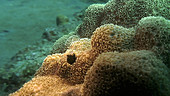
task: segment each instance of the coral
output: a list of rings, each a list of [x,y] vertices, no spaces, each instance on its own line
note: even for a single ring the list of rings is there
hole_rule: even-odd
[[[44,59],[49,53],[49,49],[50,51],[52,44],[53,46],[53,42],[50,42],[46,40],[41,40],[43,41],[39,41],[31,45],[29,45],[24,48],[19,50],[19,52],[14,55],[4,67],[2,66],[1,65],[0,72],[0,96],[7,96],[7,95],[8,94],[15,91],[21,87],[24,83],[32,79],[37,69],[41,66]],[[3,95],[2,94],[3,92],[6,93],[6,95]]]
[[[87,45],[90,44],[88,39],[80,39],[80,41],[73,42],[70,47],[65,53],[61,54],[55,53],[57,54],[50,55],[44,60],[43,64],[40,68],[36,73],[35,75],[38,76],[55,75],[57,75],[63,78],[67,79],[68,83],[73,84],[78,84],[83,82],[86,72],[92,64],[92,57],[90,57],[90,51],[91,47],[85,46],[83,45]]]
[[[168,61],[170,57],[170,39],[170,22],[164,18],[162,17],[158,17],[150,16],[148,17],[142,18],[137,25],[135,29],[136,32],[134,40],[134,45],[135,49],[140,50],[150,50],[156,53],[159,58],[163,60],[162,61],[170,67],[170,62]]]
[[[110,95],[114,94],[116,96],[124,95],[127,94],[133,96],[139,95],[140,96],[152,96],[166,96],[170,95],[168,92],[170,86],[169,75],[169,70],[165,64],[155,56],[155,54],[150,51],[143,50],[141,51],[131,51],[133,50],[136,33],[134,29],[128,29],[117,25],[111,24],[105,24],[96,29],[93,34],[91,40],[86,38],[79,39],[69,43],[70,47],[63,53],[57,53],[47,56],[44,61],[42,65],[36,73],[34,78],[23,86],[23,87],[10,96],[15,96],[25,94],[32,95],[54,95],[65,96],[69,95],[76,96],[89,96]],[[137,48],[134,50],[142,50]]]
[[[76,28],[76,31],[79,36],[79,37],[84,38],[90,38],[93,32],[96,28],[100,26],[100,21],[101,23],[100,18],[101,18],[104,16],[102,15],[104,10],[104,4],[93,4],[89,6],[85,11],[85,16],[83,21],[85,22],[81,24]]]
[[[85,17],[81,14],[77,14],[77,19],[84,17],[83,22],[76,28],[76,32],[72,32],[76,24],[82,21],[74,22],[74,19],[70,19],[69,22],[67,17],[59,15],[56,19],[56,24],[60,25],[54,30],[49,27],[43,35],[44,40],[42,44],[47,44],[46,41],[50,42],[57,39],[52,48],[51,52],[52,53],[45,58],[41,67],[36,71],[35,76],[30,81],[26,83],[17,91],[9,95],[12,96],[30,95],[49,96],[104,96],[109,95],[120,96],[124,95],[137,96],[169,96],[170,94],[170,73],[168,67],[170,68],[170,50],[169,52],[170,44],[169,45],[170,37],[170,22],[167,20],[170,19],[169,6],[169,0],[110,0],[105,4],[94,4],[89,6],[85,11]],[[30,54],[23,55],[13,58],[19,61],[23,58],[29,62],[18,62],[19,64],[14,65],[14,76],[7,72],[7,75],[0,78],[1,86],[3,85],[2,90],[6,89],[10,90],[13,83],[22,84],[22,82],[28,80],[32,75],[40,63],[43,56],[49,54],[46,50],[49,46],[44,49],[36,47],[40,55],[36,55],[36,51]],[[3,81],[9,79],[17,79],[13,82],[7,83]],[[155,16],[164,16],[162,17],[153,17]],[[6,71],[1,68],[0,71]],[[24,78],[27,76],[26,80],[22,80]],[[99,0],[103,2],[107,0]],[[10,87],[6,84],[11,84]],[[65,36],[69,31],[70,33]],[[95,1],[97,0],[90,0]]]
[[[23,85],[23,87],[14,93],[13,93],[8,96],[31,96],[29,95],[34,96],[69,96],[67,95],[72,96],[74,95],[70,95],[69,94],[73,94],[77,96],[78,96],[79,93],[78,92],[80,88],[81,85],[78,85],[72,86],[66,83],[60,78],[56,76],[39,76],[41,77],[36,77],[31,80]]]
[[[77,34],[82,38],[90,38],[93,32],[98,27],[102,25],[112,23],[116,25],[122,26],[126,28],[134,27],[138,22],[141,18],[148,16],[162,16],[166,18],[166,19],[170,19],[169,17],[170,13],[168,9],[169,9],[168,2],[167,0],[111,0],[105,4],[94,4],[88,7],[85,12],[85,17],[82,24],[79,25],[76,30]]]
[[[120,51],[118,52],[125,50],[131,50],[133,46],[133,37],[135,34],[134,30],[132,29],[128,29],[117,25],[111,24],[107,24],[103,25],[98,28],[94,31],[92,36],[91,39],[91,45],[93,50],[98,51],[100,52],[98,53],[113,51]]]
[[[47,93],[51,91],[52,89],[51,95],[54,94],[58,95],[57,91],[60,92],[61,88],[66,88],[61,86],[63,82],[63,86],[68,86],[59,96],[75,95],[90,96],[110,95],[114,95],[118,96],[127,94],[133,96],[133,95],[152,96],[166,96],[170,95],[167,90],[169,90],[170,81],[169,70],[165,64],[163,59],[158,56],[159,52],[152,50],[157,46],[158,48],[163,48],[161,52],[169,52],[167,45],[169,46],[168,42],[169,40],[169,26],[168,28],[169,21],[162,17],[146,17],[141,19],[137,26],[133,28],[125,28],[121,26],[112,24],[106,24],[99,27],[93,32],[91,39],[85,38],[80,38],[73,32],[66,36],[64,36],[55,42],[53,49],[55,54],[49,55],[45,58],[41,67],[37,71],[34,78],[23,86],[20,90],[13,94],[21,94],[24,92],[30,94],[34,94],[33,89],[33,91],[26,91],[29,86],[34,86],[34,82],[36,82],[39,84],[47,81],[48,83],[43,86],[50,86]],[[40,94],[41,90],[45,92],[44,87],[38,91],[35,94]],[[82,84],[80,87],[72,87],[77,85]],[[58,87],[54,88],[54,85],[59,85]],[[160,43],[164,44],[160,47],[159,42]],[[42,93],[41,95],[46,94],[46,93]],[[47,80],[42,79],[46,78]]]
[[[170,84],[169,73],[169,69],[163,64],[161,60],[157,59],[154,53],[150,51],[142,50],[141,51],[121,52],[123,53],[113,52],[109,52],[100,54],[94,62],[93,65],[87,73],[85,80],[83,84],[83,87],[81,91],[83,93],[82,96],[113,96],[111,95],[118,96],[168,96],[170,95],[169,88],[170,90]]]
[[[77,41],[80,39],[77,35],[73,35],[69,37],[65,42],[65,46],[69,46],[68,47],[70,46],[72,42]]]
[[[73,50],[80,51],[90,50],[91,48],[91,40],[87,38],[83,38],[77,41],[71,42],[69,49]]]
[[[85,38],[78,41],[76,41],[72,42],[69,48],[65,53],[61,54],[55,53],[57,54],[49,55],[44,61],[42,67],[38,70],[36,74],[37,76],[52,75],[56,74],[61,77],[64,78],[65,78],[72,84],[76,84],[83,83],[84,79],[84,75],[85,76],[88,69],[92,66],[93,62],[98,55],[103,52],[115,51],[119,51],[130,50],[132,44],[128,43],[133,40],[131,39],[130,39],[133,35],[134,37],[134,31],[129,29],[124,28],[116,25],[110,24],[106,24],[96,29],[91,39],[91,45],[89,39]]]
[[[56,41],[53,46],[51,51],[52,55],[54,53],[64,53],[67,49],[69,46],[70,45],[66,46],[67,44],[64,43],[68,40],[67,39],[73,35],[75,35],[75,33],[73,32],[71,32],[67,35],[65,35],[60,38],[57,40]]]

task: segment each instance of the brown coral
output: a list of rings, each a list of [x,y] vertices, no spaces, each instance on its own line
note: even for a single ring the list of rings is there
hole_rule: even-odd
[[[24,84],[23,87],[14,93],[9,95],[10,96],[69,96],[67,95],[72,96],[74,95],[68,95],[71,94],[75,94],[76,96],[80,96],[79,93],[80,93],[79,90],[81,86],[81,85],[72,86],[68,84],[63,80],[60,78],[56,76],[41,76],[39,78],[39,76],[32,79],[32,80]]]
[[[156,53],[159,58],[162,59],[165,64],[170,67],[170,62],[168,61],[170,57],[170,50],[169,52],[170,46],[170,22],[164,18],[162,17],[158,17],[150,16],[148,17],[142,18],[139,22],[135,29],[136,32],[134,40],[134,45],[135,49],[140,50],[150,50]]]
[[[119,95],[125,92],[131,95],[141,95],[139,94],[148,95],[153,95],[158,96],[155,94],[164,94],[163,91],[167,93],[169,83],[166,81],[168,76],[168,71],[167,67],[163,64],[161,60],[157,59],[153,53],[149,51],[136,51],[130,52],[133,50],[143,50],[136,47],[139,44],[135,42],[141,38],[137,38],[138,34],[142,34],[143,31],[137,31],[135,32],[133,28],[129,29],[117,25],[111,24],[105,24],[96,29],[90,40],[86,38],[80,39],[71,43],[69,43],[70,47],[66,51],[65,53],[57,53],[47,56],[39,70],[36,72],[35,77],[31,81],[27,83],[18,91],[13,94],[23,94],[24,92],[29,94],[40,94],[39,91],[30,90],[28,91],[23,91],[28,89],[29,85],[34,87],[34,82],[39,84],[45,82],[47,83],[47,86],[51,86],[48,91],[53,88],[59,83],[63,83],[63,85],[68,84],[67,90],[63,90],[64,93],[61,95],[66,95],[70,94],[81,95],[76,92],[83,93],[86,96],[101,95],[99,94],[106,95],[113,95],[111,94]],[[71,87],[77,84],[83,84],[83,89],[79,92],[81,87]],[[56,92],[60,92],[61,88],[66,88],[59,85],[55,91]],[[38,90],[44,91],[46,87],[41,87]],[[138,27],[136,27],[136,31],[140,26],[144,23],[139,23]],[[53,93],[52,89],[52,94],[59,94],[57,93]],[[161,39],[165,44],[164,39]],[[121,51],[123,53],[117,53]],[[47,93],[42,93],[42,95],[45,94]],[[134,44],[136,45],[134,49]],[[47,80],[42,79],[46,78]],[[64,40],[66,41],[66,37]],[[40,81],[40,83],[37,82]],[[63,41],[58,44],[63,42]]]
[[[72,37],[75,36],[75,33],[74,32],[70,32],[68,35],[65,35],[60,38],[58,40],[57,39],[53,46],[51,52],[53,55],[54,53],[64,53],[67,49],[69,47],[69,42],[67,42],[68,39],[70,40],[71,39],[70,37]],[[67,43],[66,43],[67,42]]]
[[[100,26],[100,21],[101,23],[100,18],[101,18],[104,16],[102,15],[104,10],[104,4],[94,4],[92,5],[91,5],[87,8],[85,12],[86,12],[84,20],[84,22],[87,22],[85,23],[84,23],[78,26],[76,30],[78,34],[81,38],[90,38],[93,33],[93,32],[96,28]],[[88,28],[85,27],[89,26],[88,27]]]
[[[85,76],[88,69],[92,66],[93,62],[99,54],[103,52],[116,51],[120,51],[126,50],[122,48],[125,48],[129,50],[132,47],[130,43],[131,39],[130,38],[134,35],[134,31],[129,29],[124,28],[116,25],[110,24],[106,24],[96,29],[93,36],[92,35],[91,44],[90,46],[90,40],[88,39],[81,39],[78,41],[74,41],[69,48],[64,54],[54,54],[49,56],[45,59],[41,68],[37,71],[36,75],[38,76],[51,75],[55,75],[55,74],[63,78],[66,78],[69,83],[74,84],[78,84],[83,83],[84,79],[84,75]],[[128,46],[125,45],[127,44]]]
[[[116,51],[120,51],[118,52],[125,50],[131,50],[133,46],[132,42],[133,38],[133,37],[135,33],[133,29],[128,29],[117,25],[111,24],[107,24],[103,25],[96,29],[93,33],[92,38],[91,36],[91,41],[92,49],[96,51],[99,51],[99,53],[105,52]]]
[[[70,46],[72,42],[77,41],[79,41],[80,38],[76,35],[73,35],[69,37],[68,38],[65,42],[65,46],[69,47]]]
[[[71,84],[78,84],[83,82],[85,74],[88,69],[92,64],[92,61],[90,61],[91,59],[89,50],[91,49],[91,46],[89,46],[90,43],[88,39],[80,39],[80,41],[76,41],[71,44],[70,49],[69,49],[63,54],[56,54],[50,55],[45,59],[41,68],[37,71],[35,75],[38,76],[53,75],[57,75],[63,78],[67,79],[67,81]],[[71,62],[73,63],[70,63]]]
[[[163,64],[161,60],[157,59],[154,53],[150,51],[143,50],[141,51],[135,51],[122,53],[114,52],[109,52],[100,54],[94,62],[93,65],[87,73],[83,86],[82,90],[83,96],[134,96],[169,96],[170,94],[169,90],[170,86],[170,82],[168,78],[169,76],[168,68]]]
[[[91,40],[87,38],[84,38],[80,39],[76,41],[71,42],[69,49],[73,50],[80,51],[90,50],[91,48],[91,43],[90,45],[91,41]]]
[[[88,7],[85,12],[85,17],[82,24],[81,25],[77,27],[76,31],[78,35],[82,38],[90,38],[93,33],[93,30],[94,32],[96,28],[102,25],[112,23],[116,25],[122,26],[126,28],[135,27],[139,20],[144,17],[149,16],[163,16],[168,19],[170,14],[168,8],[169,10],[168,1],[166,0],[108,0],[110,1],[105,4],[95,4]]]

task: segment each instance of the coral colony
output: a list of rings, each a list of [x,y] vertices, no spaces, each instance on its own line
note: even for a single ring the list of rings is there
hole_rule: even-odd
[[[168,1],[162,0],[111,0],[104,4],[94,4],[88,7],[85,12],[85,16],[83,22],[76,28],[75,32],[71,32],[71,33],[62,37],[56,41],[52,49],[52,54],[47,56],[43,62],[42,66],[37,70],[34,77],[29,81],[22,86],[19,90],[15,92],[10,94],[10,96],[170,96],[170,74],[169,70],[170,66],[170,22],[168,19],[170,19],[168,11]]]

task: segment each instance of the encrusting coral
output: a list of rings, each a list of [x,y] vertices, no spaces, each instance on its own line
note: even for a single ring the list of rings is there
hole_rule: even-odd
[[[122,53],[116,52],[109,52],[100,54],[94,62],[93,65],[87,73],[83,86],[82,90],[83,96],[135,96],[169,96],[170,92],[169,93],[170,84],[169,75],[170,73],[167,71],[168,69],[166,65],[162,63],[162,61],[156,58],[155,54],[151,51],[141,50],[142,51],[121,52]]]
[[[151,16],[143,18],[142,18],[137,25],[135,29],[136,32],[134,40],[134,45],[135,49],[140,50],[150,50],[156,53],[159,58],[169,67],[170,67],[170,61],[168,61],[170,56],[170,38],[170,21],[169,21],[162,17],[158,17]]]
[[[75,84],[83,83],[84,79],[84,75],[85,76],[88,69],[92,66],[93,62],[98,55],[103,52],[118,51],[123,50],[123,48],[127,48],[129,50],[131,46],[128,48],[126,45],[127,41],[131,41],[131,36],[134,36],[134,32],[132,29],[132,31],[128,29],[115,25],[111,24],[106,24],[96,29],[91,39],[91,47],[90,44],[90,40],[86,39],[81,39],[78,41],[73,41],[70,47],[65,53],[61,54],[54,54],[49,56],[45,59],[43,64],[41,68],[37,71],[36,75],[41,76],[48,75],[52,75],[56,74],[63,78],[67,78],[68,82]],[[68,62],[72,62],[71,64]],[[130,43],[128,46],[131,45]]]
[[[79,95],[86,96],[112,95],[119,96],[125,92],[130,95],[138,95],[142,94],[146,96],[151,96],[149,95],[158,96],[166,96],[170,95],[168,92],[169,88],[169,70],[165,64],[161,60],[165,59],[160,59],[156,52],[144,47],[144,49],[140,48],[140,47],[137,42],[141,38],[139,34],[143,34],[143,28],[141,25],[145,25],[145,19],[150,18],[150,16],[142,19],[139,23],[136,28],[124,28],[124,27],[112,24],[106,24],[99,27],[93,32],[91,39],[85,38],[76,39],[71,43],[67,44],[71,46],[63,53],[57,53],[47,56],[44,61],[42,65],[36,73],[34,78],[23,86],[23,87],[10,96],[15,96],[25,94],[33,95],[38,94],[44,95],[51,94],[51,96],[55,95],[60,96],[81,96]],[[166,28],[167,25],[163,23],[157,25],[161,25],[163,27],[158,27],[154,32],[159,32],[160,28]],[[33,87],[41,83],[45,86],[33,89],[29,89],[29,87]],[[157,21],[149,23],[148,27],[147,26],[148,22],[144,27],[148,28],[153,25]],[[158,19],[158,21],[164,22],[165,19],[162,19],[162,17],[151,17]],[[161,38],[161,42],[167,44],[165,39],[170,38]],[[148,42],[144,42],[148,44],[148,47],[152,46],[152,43]],[[167,31],[163,31],[164,33],[160,35],[167,35]],[[48,86],[47,90],[48,92],[46,94],[45,88]],[[62,92],[62,94],[58,94],[58,92]],[[159,41],[159,38],[154,39]],[[153,30],[148,32],[152,33]],[[67,88],[65,89],[59,89],[61,88]],[[53,87],[57,86],[56,89]],[[38,89],[39,91],[34,92]],[[43,84],[46,82],[48,84]]]
[[[100,15],[103,13],[104,9],[103,6],[104,8],[104,4],[92,4],[94,5],[90,5],[85,11],[86,14],[85,15],[84,21],[86,21],[86,23],[81,24],[77,27],[76,31],[77,29],[77,34],[82,38],[90,38],[92,34],[92,33],[96,28],[100,26],[100,21],[101,23],[100,18],[104,17],[102,16],[104,15]],[[89,28],[86,28],[87,27]]]
[[[128,51],[132,49],[133,45],[133,38],[135,34],[134,29],[131,28],[131,29],[124,28],[124,27],[112,24],[106,24],[104,25],[103,25],[99,27],[94,31],[92,36],[91,39],[91,45],[93,50],[95,51],[99,51],[99,53],[113,51],[117,51],[121,52],[127,50],[128,50]]]
[[[70,49],[68,49],[65,53],[61,54],[57,54],[50,55],[45,59],[43,64],[41,68],[36,72],[36,76],[54,75],[57,75],[63,78],[67,78],[67,81],[72,84],[78,84],[83,82],[84,75],[85,75],[87,69],[92,65],[92,61],[89,61],[90,57],[90,55],[89,50],[91,49],[90,45],[88,48],[88,46],[82,47],[85,45],[91,44],[89,42],[89,40],[85,39],[80,39],[80,41],[75,41],[75,42],[71,44]],[[71,61],[72,63],[69,62]]]
[[[151,16],[162,16],[166,18],[166,19],[170,19],[169,14],[170,16],[169,7],[168,3],[169,4],[168,0],[108,0],[110,1],[105,4],[95,4],[91,5],[86,9],[85,13],[85,17],[82,24],[79,25],[76,30],[77,34],[82,38],[90,38],[93,33],[93,30],[94,32],[96,28],[102,25],[112,23],[116,25],[122,26],[126,28],[128,28],[135,27],[139,20],[144,17]]]
[[[73,32],[71,32],[67,35],[65,35],[60,38],[57,40],[56,41],[53,46],[51,52],[52,54],[57,53],[64,53],[66,51],[69,46],[66,46],[69,44],[65,44],[65,43],[69,37],[71,37],[76,34]]]
[[[80,87],[80,85],[78,85],[72,86],[68,84],[63,80],[60,78],[56,76],[37,76],[39,77],[35,77],[30,81],[24,84],[24,85],[20,90],[15,92],[15,93],[9,95],[12,96],[57,96],[55,95],[60,96],[67,96],[64,94],[73,94],[69,96],[77,96],[81,93],[77,91]]]

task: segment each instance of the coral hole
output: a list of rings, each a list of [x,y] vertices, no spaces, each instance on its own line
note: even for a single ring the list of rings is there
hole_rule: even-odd
[[[72,65],[76,60],[77,57],[76,57],[74,53],[70,55],[67,55],[67,62]]]

